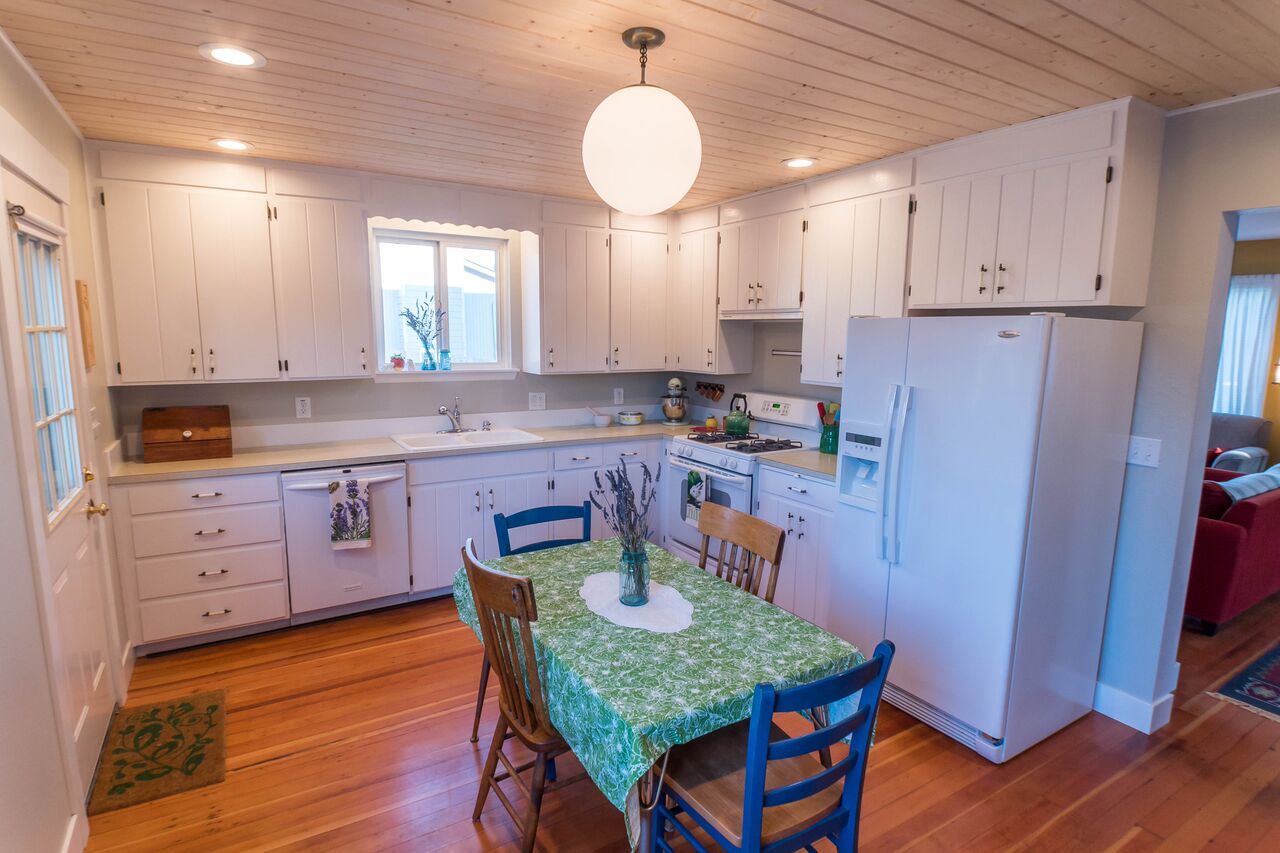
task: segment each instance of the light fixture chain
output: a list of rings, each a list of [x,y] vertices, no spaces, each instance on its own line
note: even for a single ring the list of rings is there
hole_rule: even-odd
[[[639,47],[640,55],[641,83],[643,86],[646,82],[647,51],[648,47],[647,42],[642,42]]]

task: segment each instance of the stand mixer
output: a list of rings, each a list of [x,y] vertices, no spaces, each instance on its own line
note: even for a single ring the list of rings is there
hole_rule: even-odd
[[[680,377],[672,377],[667,384],[667,392],[661,399],[663,412],[666,419],[664,423],[670,425],[678,425],[686,423],[687,403],[685,384]]]

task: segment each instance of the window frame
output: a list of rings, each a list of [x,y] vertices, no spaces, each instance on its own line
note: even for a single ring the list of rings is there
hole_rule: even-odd
[[[500,237],[453,233],[400,221],[393,224],[371,219],[369,227],[371,290],[376,348],[372,374],[376,381],[452,381],[472,379],[512,379],[518,372],[513,363],[513,344],[511,326],[511,308],[510,239]],[[449,247],[492,249],[496,252],[495,289],[495,313],[497,361],[477,364],[455,362],[449,371],[394,370],[383,358],[386,351],[380,245],[384,241],[409,244],[430,244],[436,247],[435,305],[446,309],[443,337],[447,340],[451,313],[448,303],[447,256]]]

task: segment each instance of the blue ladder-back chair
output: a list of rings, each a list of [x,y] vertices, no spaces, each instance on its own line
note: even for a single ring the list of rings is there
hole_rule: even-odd
[[[500,556],[528,553],[546,549],[589,541],[591,537],[591,502],[585,501],[580,505],[536,507],[508,515],[498,513],[493,517]],[[510,543],[510,530],[538,524],[581,519],[582,525],[582,537],[542,541],[529,544],[513,549]],[[481,671],[472,732],[469,740],[473,743],[478,742],[478,730],[481,718],[489,674],[488,656],[484,656]]]
[[[809,684],[778,691],[767,683],[756,686],[751,718],[672,750],[662,794],[653,812],[650,851],[674,851],[664,836],[671,826],[700,853],[708,852],[678,815],[686,815],[726,850],[750,853],[814,850],[812,844],[826,837],[842,853],[850,853],[857,848],[859,814],[869,745],[880,698],[894,652],[894,644],[882,640],[869,662]],[[773,723],[774,714],[820,708],[860,692],[853,714],[794,738]],[[828,767],[814,754],[849,737],[849,754]],[[766,788],[766,768],[773,787]]]

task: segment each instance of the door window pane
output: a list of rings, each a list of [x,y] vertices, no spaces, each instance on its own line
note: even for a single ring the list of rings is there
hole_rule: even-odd
[[[31,390],[38,463],[45,509],[53,517],[79,492],[81,462],[71,369],[70,349],[58,244],[18,231],[16,241],[20,292],[22,297],[28,374]]]

